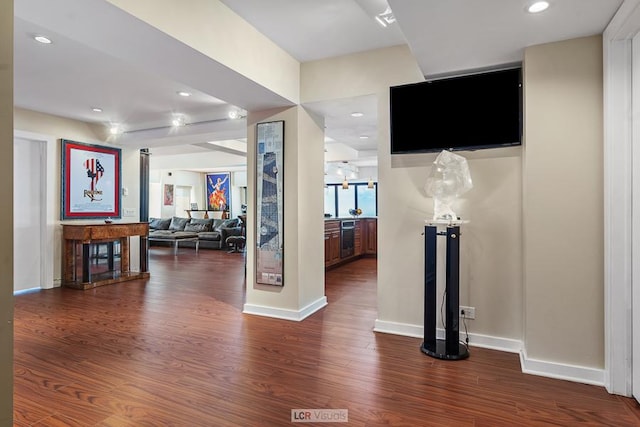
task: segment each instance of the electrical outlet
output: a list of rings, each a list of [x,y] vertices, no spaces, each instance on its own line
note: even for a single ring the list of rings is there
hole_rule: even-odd
[[[124,208],[123,211],[123,216],[128,217],[132,217],[136,216],[136,212],[135,208]]]
[[[459,317],[464,318],[471,319],[475,319],[475,307],[461,306],[459,308]]]

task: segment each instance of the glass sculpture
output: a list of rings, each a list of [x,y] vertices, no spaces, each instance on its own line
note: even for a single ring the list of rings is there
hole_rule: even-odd
[[[471,189],[473,185],[470,173],[466,159],[462,156],[453,153],[449,151],[443,150],[434,161],[425,185],[425,192],[434,199],[434,209],[433,220],[455,220],[459,219],[453,209],[453,204],[457,198]]]

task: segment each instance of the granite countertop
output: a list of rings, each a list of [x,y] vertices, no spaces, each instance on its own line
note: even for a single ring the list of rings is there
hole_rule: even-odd
[[[349,216],[347,217],[331,217],[325,218],[324,217],[325,221],[334,220],[345,220],[364,219],[377,219],[377,217],[375,216],[365,216],[353,217]]]

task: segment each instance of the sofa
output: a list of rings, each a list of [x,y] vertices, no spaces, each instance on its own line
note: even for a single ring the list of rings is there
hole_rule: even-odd
[[[175,216],[171,218],[150,218],[149,225],[149,236],[151,245],[170,245],[172,241],[179,239],[187,239],[180,246],[193,247],[197,244],[195,237],[200,248],[222,249],[227,248],[226,239],[231,236],[238,236],[242,235],[242,228],[239,219],[218,219],[184,218]]]

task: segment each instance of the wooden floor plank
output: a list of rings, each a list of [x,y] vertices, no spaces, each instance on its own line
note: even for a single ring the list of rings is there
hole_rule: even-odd
[[[300,323],[242,314],[245,295],[244,254],[212,250],[194,251],[184,247],[175,257],[171,248],[152,248],[150,255],[151,278],[106,286],[84,291],[62,288],[22,294],[15,297],[14,394],[14,426],[189,426],[290,426],[292,409],[348,409],[349,426],[570,426],[579,425],[640,426],[640,409],[636,401],[608,394],[603,388],[522,374],[518,355],[472,347],[469,360],[444,361],[428,357],[420,351],[421,339],[372,332],[376,317],[376,259],[363,259],[326,273],[326,294],[329,305]]]

